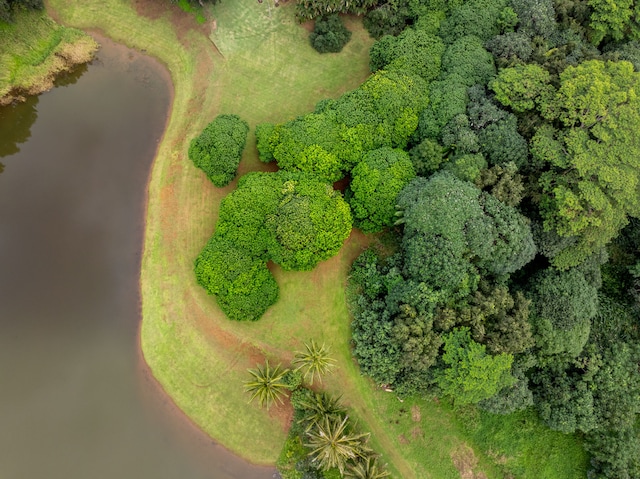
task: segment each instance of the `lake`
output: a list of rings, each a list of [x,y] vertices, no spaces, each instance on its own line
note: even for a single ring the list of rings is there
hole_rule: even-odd
[[[101,48],[94,62],[61,79],[55,89],[18,105],[0,108],[0,359],[0,477],[10,479],[147,479],[266,479],[274,477],[274,468],[252,466],[214,443],[179,412],[151,376],[142,361],[137,339],[140,317],[139,276],[147,179],[157,146],[163,132],[171,98],[171,88],[167,72],[157,61],[100,37]]]

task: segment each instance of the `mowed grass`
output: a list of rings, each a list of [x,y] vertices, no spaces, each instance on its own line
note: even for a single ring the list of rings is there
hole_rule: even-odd
[[[167,64],[175,89],[173,110],[150,177],[145,241],[141,277],[142,313],[141,344],[146,361],[169,395],[201,428],[222,444],[253,462],[274,464],[284,442],[291,408],[287,406],[266,411],[248,402],[242,386],[248,377],[246,370],[266,357],[286,365],[310,338],[329,345],[339,367],[321,386],[343,397],[363,430],[371,431],[373,444],[380,451],[396,479],[453,478],[461,477],[453,461],[470,447],[475,449],[474,471],[484,471],[488,477],[503,477],[499,465],[447,409],[425,399],[399,401],[393,394],[376,389],[367,378],[361,376],[350,354],[350,320],[345,298],[345,286],[351,262],[371,240],[355,231],[338,255],[309,272],[286,272],[271,266],[280,287],[280,300],[255,324],[228,321],[210,296],[194,282],[193,261],[213,231],[221,199],[235,188],[235,184],[217,190],[186,158],[188,143],[218,113],[237,113],[253,126],[264,121],[280,122],[310,111],[317,101],[357,87],[368,75],[368,51],[371,41],[358,20],[346,19],[354,37],[341,54],[318,55],[308,46],[307,32],[293,21],[293,1],[276,9],[252,0],[222,1],[209,12],[210,19],[201,26],[192,18],[192,29],[184,28],[186,19],[173,11],[153,19],[138,15],[128,2],[118,0],[71,2],[67,0],[50,0],[50,5],[65,23],[82,28],[97,28],[119,41],[147,52]],[[251,133],[240,171],[272,168],[259,163]],[[420,408],[420,420],[405,414],[413,406]],[[530,447],[531,463],[546,459]],[[568,452],[567,463],[583,460]]]
[[[79,30],[58,25],[42,11],[31,11],[16,9],[13,23],[8,24],[0,22],[0,105],[3,97],[15,90],[21,93],[39,93],[52,87],[54,75],[76,64],[90,61],[96,45],[92,38]]]

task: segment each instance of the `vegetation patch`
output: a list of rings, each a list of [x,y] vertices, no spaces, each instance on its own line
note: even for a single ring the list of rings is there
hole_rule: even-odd
[[[0,23],[0,106],[16,101],[24,100],[25,96],[37,94],[48,90],[53,87],[53,80],[62,72],[71,70],[75,66],[90,61],[98,47],[97,43],[89,36],[79,30],[58,25],[42,11],[16,9],[12,23]]]

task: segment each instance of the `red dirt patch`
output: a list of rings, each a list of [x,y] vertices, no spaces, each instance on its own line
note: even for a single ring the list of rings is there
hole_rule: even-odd
[[[418,426],[416,426],[410,431],[412,439],[416,440],[414,439],[424,438],[424,433],[420,427]]]
[[[398,436],[398,441],[399,439],[400,444],[405,445],[411,444],[410,443],[410,441],[402,434]]]
[[[412,419],[415,422],[420,422],[421,420],[421,411],[419,406],[417,405],[413,405],[411,409],[411,413]]]
[[[138,15],[153,19],[157,19],[169,14],[169,18],[179,38],[182,41],[187,32],[191,30],[196,30],[208,36],[210,25],[206,22],[200,25],[196,20],[195,14],[183,11],[177,5],[173,5],[167,2],[152,0],[133,0],[133,5]]]
[[[455,467],[460,474],[461,479],[487,479],[487,476],[481,471],[474,471],[474,469],[477,465],[478,461],[472,449],[467,444],[462,444],[457,448],[451,452],[450,456]]]

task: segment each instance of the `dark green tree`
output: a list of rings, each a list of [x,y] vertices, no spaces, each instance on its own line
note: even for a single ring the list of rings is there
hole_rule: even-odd
[[[309,39],[313,48],[320,53],[335,53],[340,52],[349,41],[351,37],[351,32],[347,29],[342,20],[337,14],[332,14],[320,17],[315,22],[314,29],[310,35]]]

